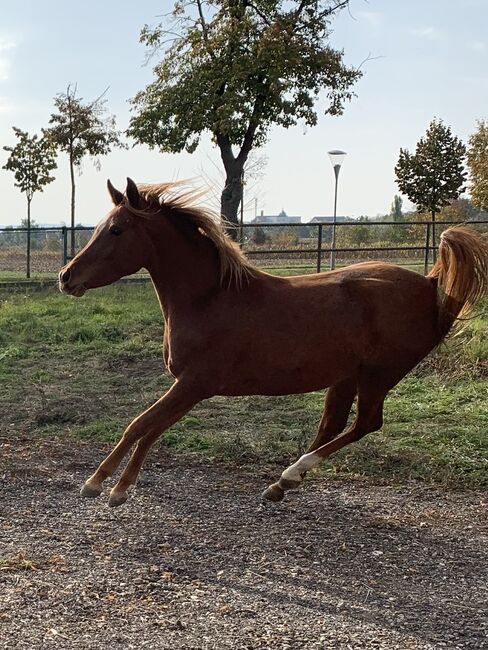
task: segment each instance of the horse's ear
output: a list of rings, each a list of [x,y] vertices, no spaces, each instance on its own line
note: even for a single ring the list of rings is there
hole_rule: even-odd
[[[124,195],[112,185],[111,181],[108,178],[107,183],[107,187],[112,200],[115,206],[121,205],[124,201]]]
[[[126,195],[130,205],[136,209],[140,207],[141,199],[137,186],[131,178],[127,178]]]

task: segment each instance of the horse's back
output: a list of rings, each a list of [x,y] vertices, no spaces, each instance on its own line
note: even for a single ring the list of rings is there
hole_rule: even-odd
[[[318,336],[336,339],[337,345],[344,345],[362,359],[380,359],[410,353],[414,356],[423,356],[439,342],[437,294],[435,281],[408,269],[383,262],[364,262],[330,272],[286,278],[291,296],[299,293],[302,317],[297,320],[308,321],[308,330]]]
[[[436,283],[431,279],[399,266],[381,262],[367,262],[340,269],[332,280],[338,282],[347,296],[350,303],[359,313],[360,331],[357,335],[363,344],[363,356],[378,363],[387,363],[391,360],[405,358],[407,366],[411,357],[413,366],[441,340],[438,325],[438,304]]]

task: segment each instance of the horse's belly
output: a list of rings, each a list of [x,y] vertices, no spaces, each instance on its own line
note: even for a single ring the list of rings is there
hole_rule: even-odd
[[[340,359],[336,356],[328,362],[317,357],[307,363],[294,362],[291,358],[289,363],[260,363],[256,360],[256,367],[252,370],[243,366],[236,365],[232,374],[218,390],[219,394],[228,395],[248,395],[252,394],[273,395],[282,395],[309,392],[322,389],[337,383],[357,372],[358,364],[355,359],[347,355],[341,355]]]

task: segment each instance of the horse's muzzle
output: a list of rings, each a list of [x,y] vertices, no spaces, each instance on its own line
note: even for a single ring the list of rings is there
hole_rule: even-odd
[[[58,285],[61,292],[75,297],[81,297],[86,291],[86,287],[82,284],[74,284],[72,281],[72,274],[69,267],[60,271],[58,279]]]

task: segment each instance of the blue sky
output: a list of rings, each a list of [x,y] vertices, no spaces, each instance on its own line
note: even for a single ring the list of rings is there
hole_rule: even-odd
[[[308,219],[319,214],[331,214],[333,203],[333,172],[326,152],[337,147],[349,153],[341,171],[338,213],[354,216],[386,213],[397,190],[393,170],[401,146],[412,150],[434,116],[442,118],[463,141],[476,129],[476,119],[488,118],[488,2],[484,0],[408,0],[351,0],[350,12],[344,11],[335,22],[332,43],[345,51],[346,62],[355,66],[370,57],[363,65],[364,77],[356,86],[357,97],[347,106],[343,117],[321,117],[316,128],[273,129],[268,145],[258,153],[268,159],[262,178],[247,187],[246,218],[253,218],[255,205],[269,214],[282,211]],[[54,95],[75,82],[82,97],[92,99],[108,87],[108,108],[117,116],[119,128],[126,128],[130,115],[129,99],[152,79],[151,64],[145,66],[145,51],[138,41],[140,28],[171,8],[173,1],[84,0],[83,4],[64,0],[0,0],[2,23],[0,30],[0,146],[14,144],[12,125],[34,132],[40,130],[48,122]],[[99,173],[87,158],[78,181],[78,221],[88,224],[96,223],[110,207],[104,184],[108,176],[122,190],[126,175],[144,183],[181,178],[198,178],[212,186],[209,198],[217,209],[221,177],[219,156],[207,136],[196,154],[167,155],[139,147],[114,152],[104,159]],[[55,223],[69,219],[69,179],[66,159],[60,157],[55,182],[34,198],[33,215],[38,222]],[[25,199],[13,185],[13,174],[0,169],[0,224],[18,224],[25,211]],[[0,151],[0,165],[4,165],[7,153]]]

